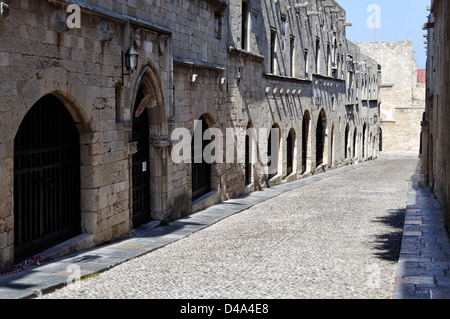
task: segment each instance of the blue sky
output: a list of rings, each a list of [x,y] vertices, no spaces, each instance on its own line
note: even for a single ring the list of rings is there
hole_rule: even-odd
[[[347,11],[347,22],[352,24],[353,26],[347,28],[347,38],[353,41],[373,41],[375,36],[376,41],[393,41],[412,40],[414,45],[415,57],[419,64],[419,68],[425,68],[426,64],[426,53],[424,41],[426,40],[422,35],[426,33],[422,28],[423,24],[427,22],[427,17],[429,13],[426,9],[430,4],[432,0],[336,0]],[[381,19],[379,27],[374,34],[374,28],[369,28],[367,22],[374,21],[373,17],[379,8]],[[379,7],[370,6],[374,4]]]

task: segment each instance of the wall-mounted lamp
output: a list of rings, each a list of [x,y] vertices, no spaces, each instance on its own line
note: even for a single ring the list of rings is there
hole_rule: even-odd
[[[122,85],[124,82],[124,75],[132,75],[133,72],[137,70],[138,62],[138,58],[139,54],[138,53],[134,48],[132,45],[125,54],[122,51]],[[128,73],[124,73],[123,70],[123,62],[125,59],[125,65],[127,70],[131,72]]]
[[[5,3],[4,2],[0,2],[0,19],[6,19],[9,15],[10,10],[8,5]]]

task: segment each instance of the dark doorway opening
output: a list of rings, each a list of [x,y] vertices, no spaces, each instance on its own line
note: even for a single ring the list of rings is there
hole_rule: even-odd
[[[80,146],[79,133],[70,114],[61,101],[52,95],[48,95],[39,100],[30,110],[25,117],[20,126],[14,142],[14,218],[15,262],[23,260],[81,233],[80,178]]]
[[[295,133],[291,130],[288,135],[286,143],[287,151],[286,149],[287,155],[287,167],[287,171],[286,175],[289,176],[293,171],[294,150],[294,143],[295,136],[294,138]]]
[[[133,227],[135,228],[151,220],[150,199],[150,158],[149,121],[147,108],[139,109],[140,104],[144,98],[144,94],[141,88],[138,90],[133,113],[132,136],[132,141],[137,143],[137,151],[132,158],[132,185],[133,207],[133,217],[132,215]]]
[[[316,131],[316,166],[323,164],[324,160],[324,154],[325,134],[325,129],[324,120],[322,112],[321,112],[319,116]]]
[[[206,162],[203,154],[205,147],[211,142],[203,139],[204,133],[208,129],[208,125],[206,120],[203,116],[201,116],[197,125],[202,125],[202,129],[198,131],[194,132],[194,135],[192,139],[191,149],[192,161],[192,201],[193,201],[210,192],[211,190],[211,164]],[[201,142],[199,145],[195,145],[196,138],[196,134],[201,133]],[[195,154],[196,156],[195,148],[200,148],[197,150],[199,155],[201,154],[201,159],[195,160]]]
[[[307,168],[308,160],[308,145],[309,141],[310,121],[309,113],[305,112],[303,119],[302,126],[302,174],[306,172]]]

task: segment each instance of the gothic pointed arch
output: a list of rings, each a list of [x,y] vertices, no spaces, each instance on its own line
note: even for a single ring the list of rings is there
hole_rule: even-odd
[[[137,143],[137,153],[133,155],[132,165],[130,169],[132,184],[131,193],[133,228],[150,220],[162,220],[168,218],[168,203],[167,196],[168,174],[167,170],[168,166],[170,140],[165,98],[161,80],[158,70],[151,59],[147,59],[137,78],[132,95],[131,111],[132,133],[130,137],[131,142]]]

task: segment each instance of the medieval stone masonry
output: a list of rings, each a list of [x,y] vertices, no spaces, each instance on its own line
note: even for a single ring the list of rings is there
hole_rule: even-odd
[[[426,111],[422,123],[422,147],[423,151],[422,162],[422,184],[430,187],[440,204],[445,216],[447,229],[450,222],[450,160],[450,141],[449,137],[450,129],[450,79],[449,75],[450,67],[450,21],[449,17],[450,7],[448,1],[432,0],[430,6],[430,13],[428,21],[423,27],[427,32],[427,72],[426,95]]]
[[[91,247],[132,235],[135,228],[152,220],[172,221],[231,198],[378,156],[380,108],[379,94],[382,68],[377,61],[361,53],[359,46],[346,39],[346,12],[336,1],[254,0],[144,0],[129,1],[59,0],[1,1],[0,31],[0,272],[7,271],[17,262],[70,239],[72,244],[64,253]],[[278,134],[231,139],[226,131],[245,131],[250,128],[259,133],[274,128]],[[193,161],[197,153],[214,155],[212,163],[201,157],[199,161]],[[270,159],[271,171],[267,171],[265,159]],[[134,52],[138,54],[137,65],[133,66]],[[184,128],[190,135],[178,135]]]
[[[375,58],[382,68],[382,77],[379,97],[381,102],[380,117],[380,146],[382,150],[388,152],[409,151],[420,152],[421,130],[420,124],[425,110],[425,82],[419,75],[425,70],[419,70],[417,61],[413,58],[413,42],[409,40],[406,41],[380,42],[359,42],[357,43],[363,53]]]

